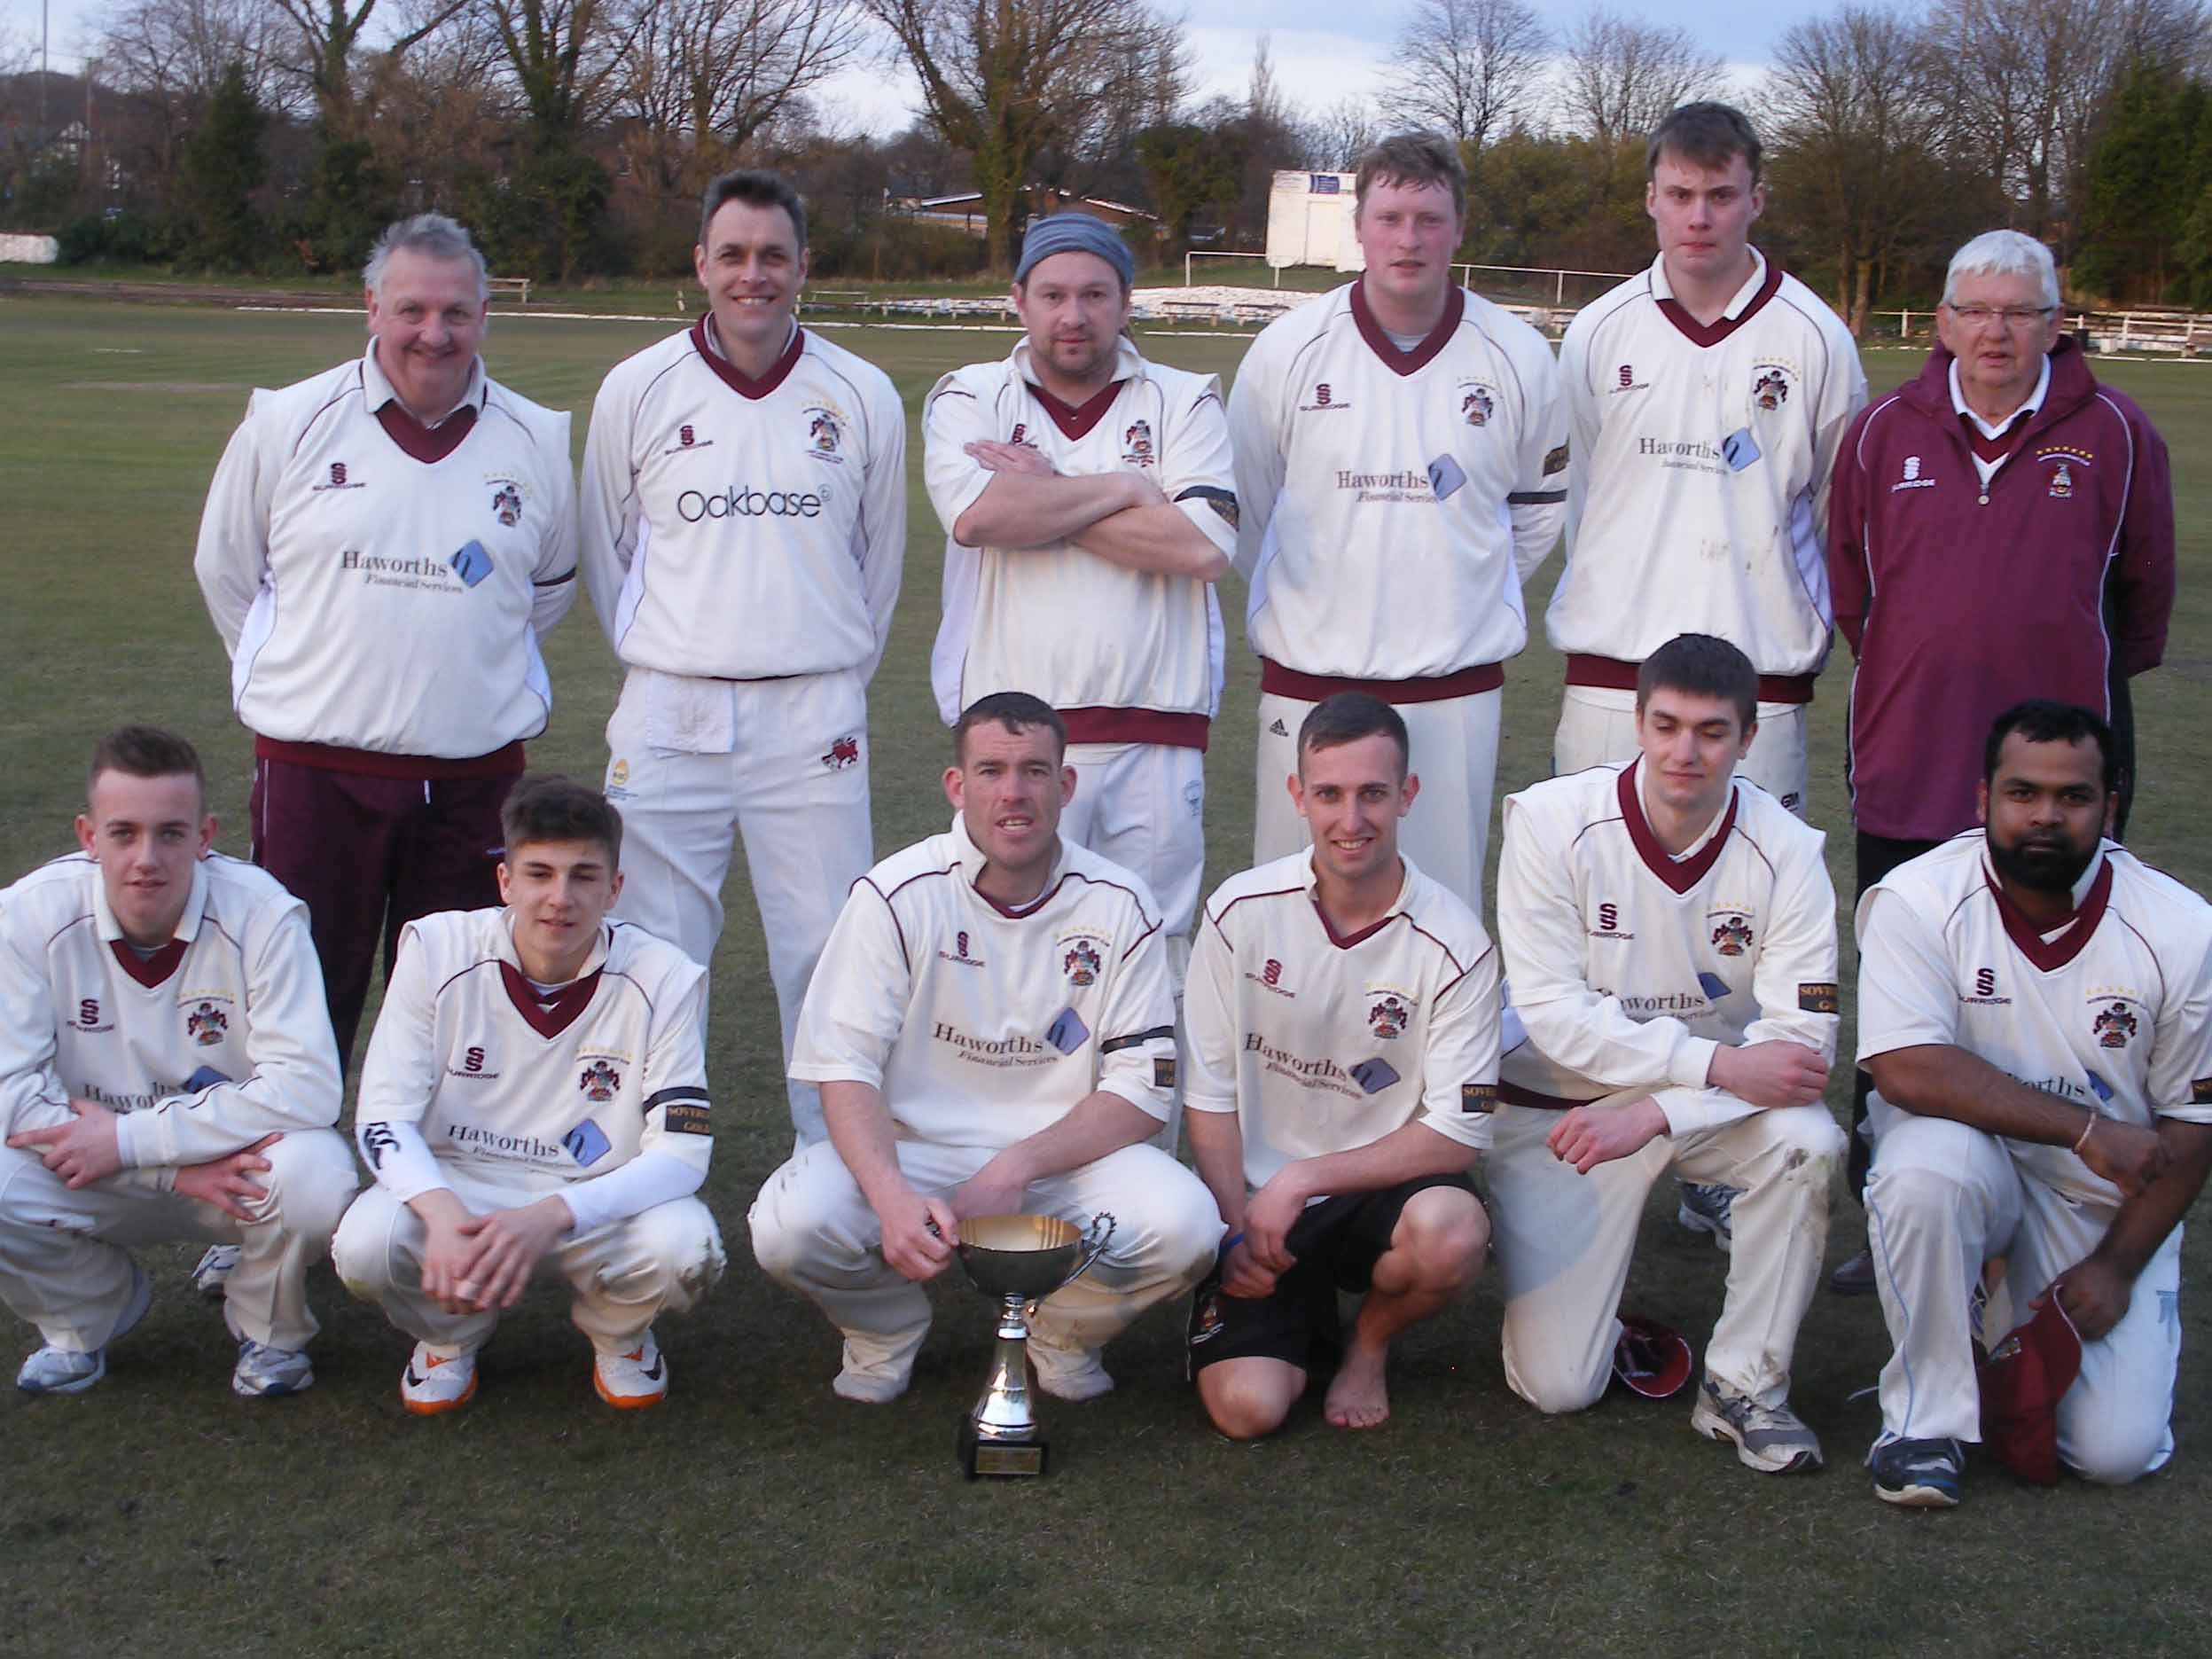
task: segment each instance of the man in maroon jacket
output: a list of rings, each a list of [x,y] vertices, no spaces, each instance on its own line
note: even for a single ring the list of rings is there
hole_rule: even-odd
[[[1857,658],[1849,715],[1848,763],[1856,833],[1856,886],[1860,896],[1899,865],[1976,823],[1974,798],[1984,732],[1997,713],[2026,698],[2081,704],[2105,716],[2119,740],[2120,783],[2113,834],[2122,833],[2133,787],[2134,745],[2128,679],[2161,662],[2175,590],[2175,527],[2167,445],[2128,396],[2098,383],[2075,342],[2060,335],[2058,286],[2049,250],[2019,231],[1995,231],[1972,239],[1953,256],[1937,321],[1939,341],[1918,378],[1866,408],[1846,436],[1833,472],[1828,562],[1835,617]],[[1831,1282],[1847,1295],[1874,1287],[1864,1252],[1839,1268]],[[1863,1132],[1854,1136],[1850,1171],[1863,1191],[1869,1154]],[[1870,1078],[1859,1072],[1854,1117],[1863,1126]]]

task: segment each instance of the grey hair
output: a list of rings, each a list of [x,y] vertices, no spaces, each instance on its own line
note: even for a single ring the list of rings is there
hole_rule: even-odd
[[[405,249],[434,259],[466,262],[473,270],[481,304],[488,301],[489,288],[487,262],[466,229],[447,215],[426,212],[392,223],[379,235],[363,270],[364,287],[380,296],[389,261],[394,254]]]
[[[2053,256],[2044,243],[2015,230],[1997,230],[1982,233],[1968,241],[1952,257],[1945,278],[1943,302],[1953,306],[1956,281],[1963,275],[2010,275],[2033,278],[2038,282],[2042,306],[2054,309],[2060,301]]]

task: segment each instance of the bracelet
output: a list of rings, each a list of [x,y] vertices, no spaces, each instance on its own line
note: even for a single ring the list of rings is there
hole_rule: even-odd
[[[2099,1115],[2092,1109],[2080,1137],[2075,1144],[2072,1149],[2075,1155],[2079,1156],[2095,1127],[2100,1120]]]
[[[1245,1240],[1246,1234],[1241,1231],[1236,1231],[1228,1235],[1218,1247],[1217,1255],[1224,1256],[1239,1243]]]

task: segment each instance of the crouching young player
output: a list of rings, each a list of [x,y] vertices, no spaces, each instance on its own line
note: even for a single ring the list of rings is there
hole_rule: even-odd
[[[24,1362],[16,1382],[27,1393],[82,1393],[106,1375],[107,1345],[145,1317],[152,1283],[129,1247],[200,1239],[236,1252],[219,1293],[238,1346],[232,1388],[248,1398],[294,1394],[314,1381],[306,1347],[317,1330],[303,1286],[359,1181],[335,1122],[340,1103],[340,1066],[304,907],[262,870],[211,851],[215,829],[199,755],[184,739],[146,726],[113,732],[94,750],[85,813],[75,820],[82,851],[46,864],[0,894],[0,1300],[38,1327],[44,1343]]]
[[[602,795],[562,777],[533,777],[518,784],[503,808],[502,909],[442,912],[410,922],[367,1055],[357,1109],[357,1142],[377,1180],[348,1212],[332,1248],[341,1278],[418,1341],[400,1383],[403,1405],[425,1416],[459,1407],[475,1392],[477,1352],[540,1271],[565,1279],[574,1294],[572,1318],[595,1347],[594,1385],[617,1408],[650,1407],[666,1396],[668,1372],[652,1328],[661,1311],[688,1311],[721,1277],[725,1259],[717,1227],[697,1194],[712,1152],[703,1047],[705,973],[677,948],[607,916],[620,889],[621,818]]]
[[[1340,693],[1316,704],[1301,724],[1288,792],[1310,833],[1311,848],[1233,877],[1209,899],[1200,921],[1184,1006],[1191,1043],[1185,1119],[1196,1162],[1230,1228],[1214,1278],[1199,1288],[1189,1336],[1190,1361],[1209,1420],[1232,1438],[1254,1438],[1279,1426],[1319,1366],[1334,1366],[1324,1413],[1338,1428],[1372,1428],[1389,1416],[1386,1366],[1392,1340],[1442,1309],[1480,1272],[1489,1229],[1467,1172],[1490,1141],[1500,1035],[1497,953],[1472,910],[1399,852],[1399,826],[1419,793],[1405,723],[1391,706],[1363,693]],[[1339,1333],[1338,1291],[1364,1295],[1349,1343]]]

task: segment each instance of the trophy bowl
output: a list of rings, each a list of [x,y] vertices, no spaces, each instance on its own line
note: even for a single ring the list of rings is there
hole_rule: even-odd
[[[989,1295],[1038,1300],[1059,1289],[1072,1278],[1082,1252],[1084,1235],[1075,1225],[1054,1217],[1031,1215],[1003,1215],[964,1219],[958,1223],[956,1248],[966,1272],[978,1287]]]

